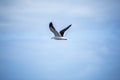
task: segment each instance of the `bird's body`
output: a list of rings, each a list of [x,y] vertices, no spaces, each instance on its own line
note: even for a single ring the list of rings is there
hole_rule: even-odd
[[[72,25],[70,25],[67,27],[63,29],[59,32],[55,29],[51,21],[49,25],[50,30],[54,33],[55,37],[50,38],[52,39],[59,40],[66,40],[68,39],[64,38],[64,32]]]
[[[50,39],[61,40],[68,40],[66,38],[62,37],[53,37]]]

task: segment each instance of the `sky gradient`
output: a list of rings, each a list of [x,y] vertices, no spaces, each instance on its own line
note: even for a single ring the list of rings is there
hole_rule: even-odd
[[[61,1],[55,0],[0,0],[0,80],[120,80],[120,22],[120,0],[59,0]],[[63,41],[50,39],[55,35],[49,30],[49,23],[52,22],[57,30],[60,30],[69,25],[72,24],[69,30],[66,31],[65,36],[68,40]]]

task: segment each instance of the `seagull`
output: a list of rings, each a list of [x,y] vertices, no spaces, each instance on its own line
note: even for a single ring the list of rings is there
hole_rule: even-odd
[[[51,31],[51,33],[52,31],[55,36],[50,39],[61,40],[66,40],[68,39],[64,38],[64,32],[70,27],[71,27],[72,24],[67,27],[63,29],[59,32],[55,29],[52,23],[53,22],[50,22],[49,27]]]

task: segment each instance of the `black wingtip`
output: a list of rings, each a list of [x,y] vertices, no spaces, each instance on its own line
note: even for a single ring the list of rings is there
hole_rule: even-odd
[[[71,27],[73,25],[71,24],[68,26]]]
[[[53,25],[51,21],[49,25],[50,26],[52,26]]]

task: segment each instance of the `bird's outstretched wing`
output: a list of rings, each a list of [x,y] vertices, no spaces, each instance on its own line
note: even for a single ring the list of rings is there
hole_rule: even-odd
[[[61,36],[63,36],[65,31],[70,27],[71,27],[72,24],[70,25],[69,26],[65,28],[60,31]]]
[[[60,36],[60,35],[54,27],[51,21],[49,25],[50,30],[54,33],[55,36]]]

